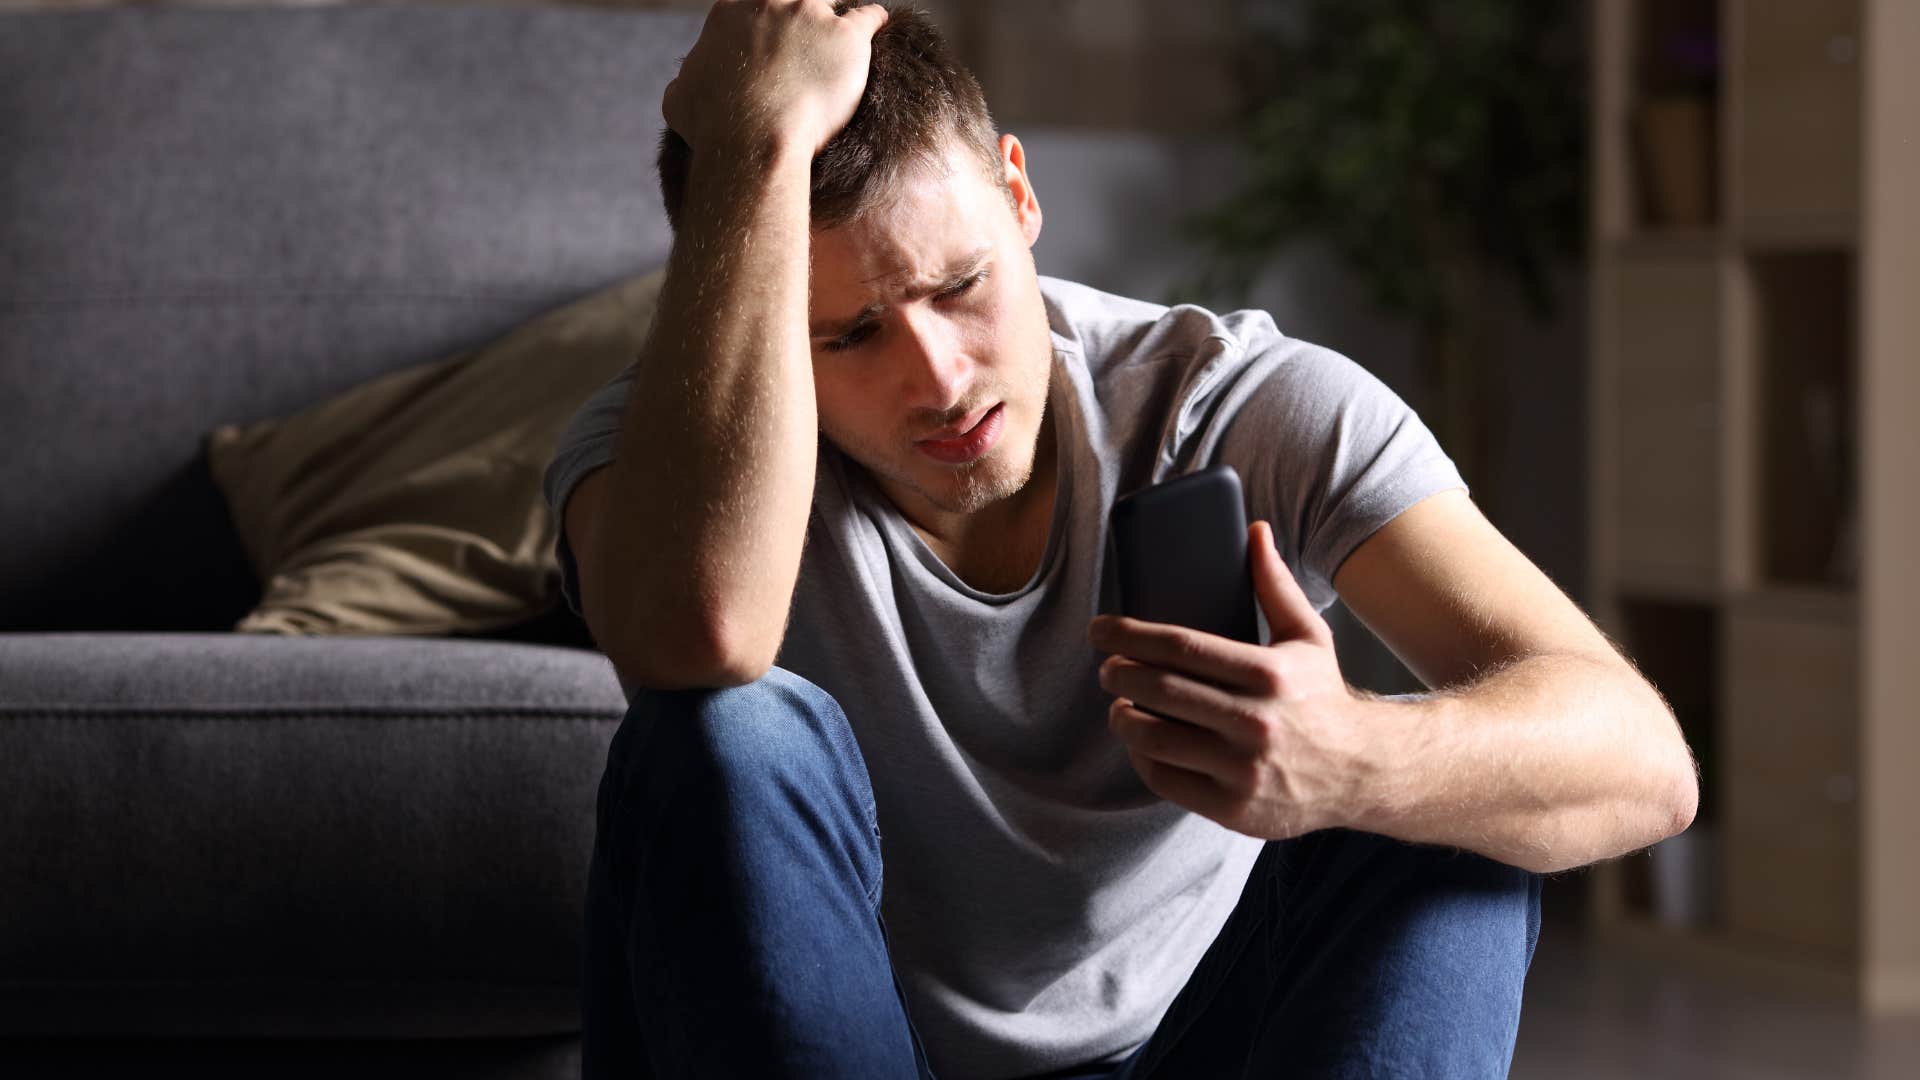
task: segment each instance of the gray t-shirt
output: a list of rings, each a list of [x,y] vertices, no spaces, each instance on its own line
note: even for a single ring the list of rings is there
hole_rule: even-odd
[[[1106,546],[1107,513],[1117,493],[1221,462],[1237,467],[1252,518],[1270,520],[1283,557],[1317,610],[1336,600],[1330,578],[1354,547],[1411,504],[1466,483],[1419,417],[1379,379],[1339,353],[1282,335],[1263,311],[1216,315],[1194,306],[1160,307],[1042,276],[1056,359],[1048,397],[1058,443],[1059,487],[1046,551],[1035,577],[1015,592],[994,595],[971,588],[945,566],[854,462],[821,440],[811,521],[779,664],[831,692],[849,716],[873,782],[884,858],[883,906],[894,964],[937,1076],[1012,1079],[1089,1061],[1117,1061],[1148,1038],[1233,910],[1264,841],[1232,831],[1150,793],[1107,726],[1109,698],[1096,682],[1100,656],[1085,637],[1091,616],[1116,609]],[[575,482],[613,458],[631,367],[584,404],[563,435],[546,477],[546,495],[558,515]],[[576,571],[563,534],[558,544],[568,604],[579,611]]]

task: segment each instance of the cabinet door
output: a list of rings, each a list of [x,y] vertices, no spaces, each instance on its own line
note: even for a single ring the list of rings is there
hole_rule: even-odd
[[[1859,938],[1860,856],[1857,790],[1859,761],[1858,632],[1849,617],[1735,604],[1728,609],[1726,627],[1726,713],[1724,906],[1729,931],[1818,950],[1842,961],[1854,958]]]
[[[1617,267],[1615,327],[1613,442],[1617,472],[1614,485],[1614,540],[1620,575],[1629,582],[1711,584],[1719,581],[1720,547],[1719,331],[1718,264],[1713,255],[1640,255],[1621,259]]]
[[[1860,0],[1749,0],[1738,5],[1734,20],[1737,100],[1734,146],[1737,210],[1743,225],[1763,230],[1810,219],[1850,218],[1858,210],[1860,141]]]

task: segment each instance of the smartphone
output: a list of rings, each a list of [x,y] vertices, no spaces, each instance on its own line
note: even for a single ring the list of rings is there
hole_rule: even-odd
[[[1143,620],[1184,626],[1259,645],[1259,626],[1249,560],[1248,529],[1239,477],[1230,465],[1218,465],[1143,488],[1116,499],[1109,517],[1116,564],[1120,613]]]

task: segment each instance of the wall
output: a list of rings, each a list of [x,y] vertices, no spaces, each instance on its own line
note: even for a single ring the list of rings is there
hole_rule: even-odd
[[[1229,130],[1233,91],[1224,52],[1237,0],[918,0],[944,27],[981,80],[998,123],[1029,142],[1031,171],[1047,217],[1035,255],[1043,271],[1145,299],[1166,300],[1173,282],[1195,265],[1176,228],[1181,216],[1230,190],[1236,168]],[[1487,517],[1577,601],[1585,603],[1585,289],[1576,268],[1564,271],[1561,313],[1547,325],[1531,323],[1511,297],[1496,297],[1490,308],[1495,429],[1489,477],[1466,477]],[[1305,245],[1279,259],[1256,287],[1251,303],[1270,311],[1283,331],[1340,350],[1413,402],[1417,397],[1422,362],[1408,329],[1384,317],[1325,253]],[[1417,689],[1418,683],[1337,605],[1330,612],[1350,681],[1385,693]],[[114,0],[0,0],[0,9],[112,6]],[[607,5],[705,10],[710,0],[613,0]],[[259,6],[204,0],[198,6]]]

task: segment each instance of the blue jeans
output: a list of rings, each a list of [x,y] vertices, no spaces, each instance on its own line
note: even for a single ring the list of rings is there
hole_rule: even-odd
[[[890,960],[881,909],[882,863],[874,795],[853,731],[834,698],[801,677],[776,667],[754,684],[720,690],[638,693],[612,743],[598,793],[597,831],[589,878],[583,1014],[583,1072],[587,1078],[933,1078]],[[1473,854],[1337,828],[1266,844],[1230,917],[1149,1040],[1119,1065],[1048,1073],[1049,1079],[1181,1080],[1244,1077],[1495,1077],[1507,1075],[1540,921],[1540,877]]]

